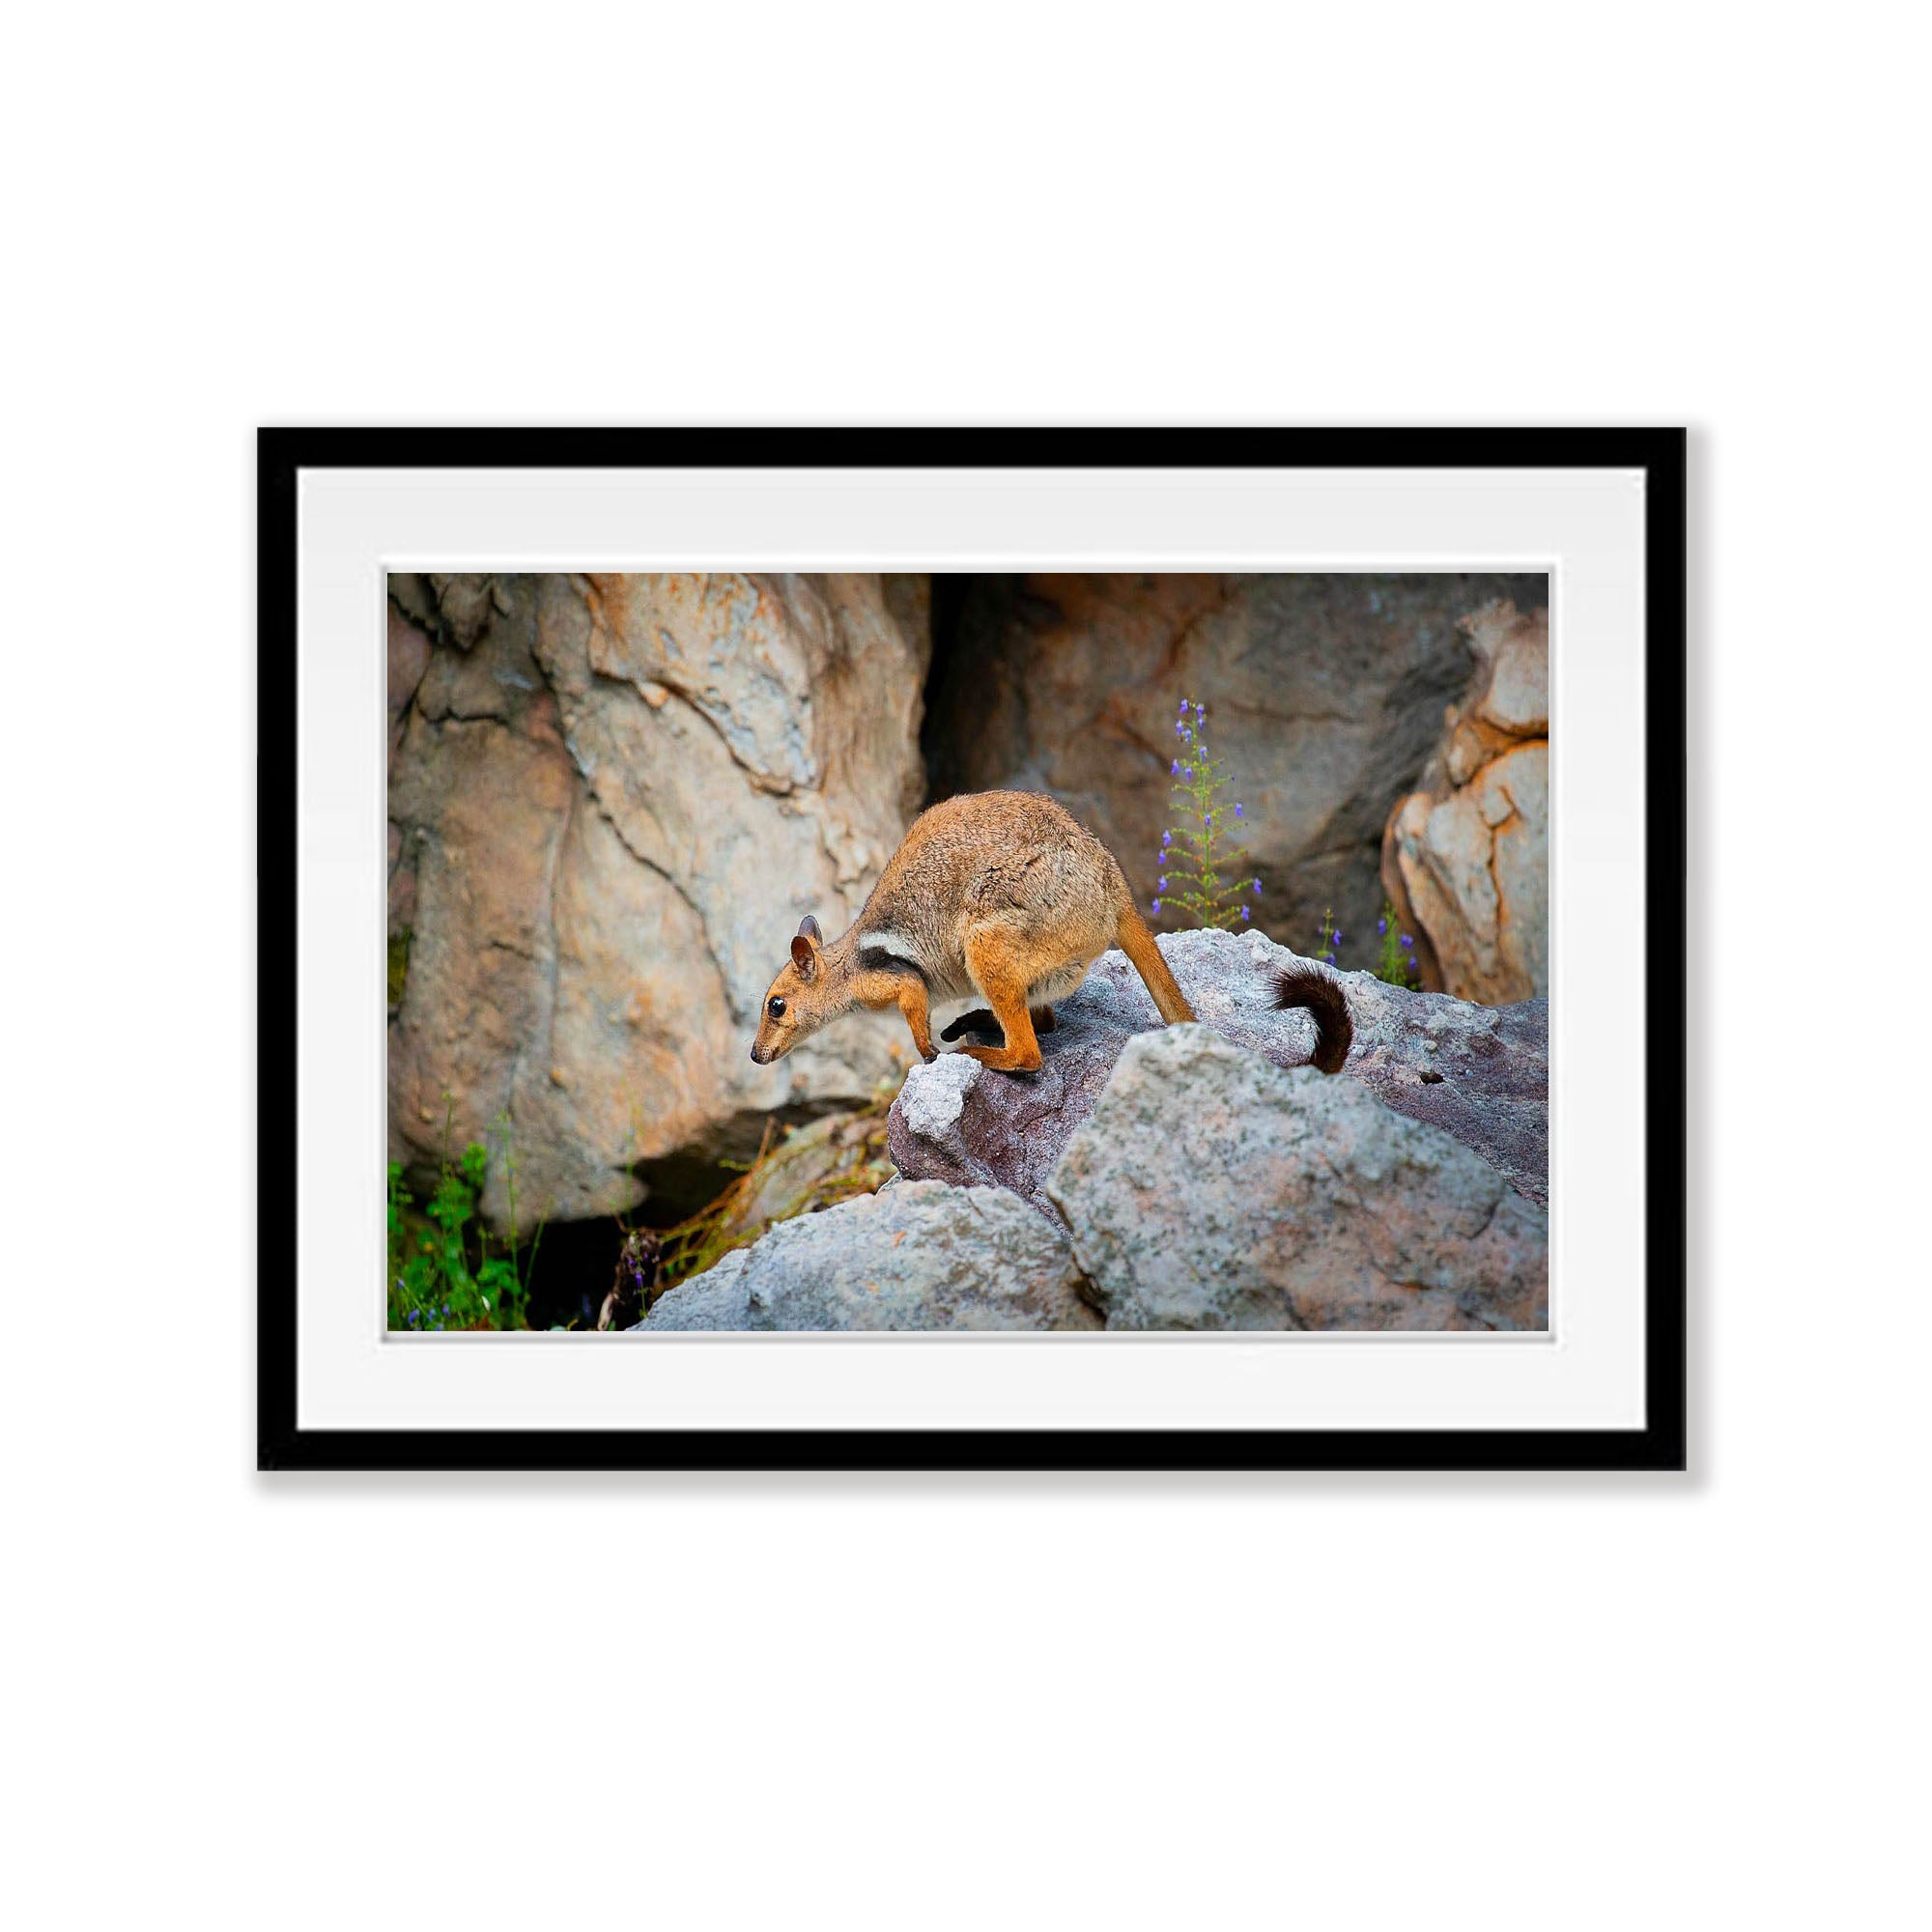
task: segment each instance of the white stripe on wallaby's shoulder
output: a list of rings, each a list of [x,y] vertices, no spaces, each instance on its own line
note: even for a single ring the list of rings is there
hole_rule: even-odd
[[[922,967],[924,962],[913,942],[901,934],[888,930],[864,931],[861,942],[862,950],[876,950]]]

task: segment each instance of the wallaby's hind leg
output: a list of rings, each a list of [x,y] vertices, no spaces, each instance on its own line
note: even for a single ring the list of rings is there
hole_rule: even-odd
[[[1036,1071],[1043,1063],[1027,1003],[1030,976],[1017,958],[1009,941],[997,931],[969,936],[963,949],[970,976],[984,994],[1004,1035],[1005,1043],[1000,1049],[970,1044],[961,1050],[995,1071]]]
[[[1119,908],[1118,944],[1142,978],[1163,1021],[1172,1024],[1194,1020],[1193,1010],[1166,964],[1148,926],[1128,899]]]

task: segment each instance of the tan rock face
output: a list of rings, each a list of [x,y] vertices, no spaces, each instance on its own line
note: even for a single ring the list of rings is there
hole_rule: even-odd
[[[504,1114],[515,1127],[519,1220],[619,1212],[641,1197],[632,1164],[683,1148],[725,1143],[739,1118],[799,1100],[864,1097],[894,1065],[903,1023],[854,1017],[770,1068],[747,1055],[759,1001],[804,914],[842,929],[901,836],[924,784],[917,742],[928,641],[923,582],[861,578],[561,576],[392,580],[391,931],[410,926],[408,976],[389,1031],[391,1155],[422,1169],[442,1150],[447,1091],[450,1145],[501,1144]],[[500,1227],[509,1210],[501,1161],[493,1161],[483,1210]]]
[[[1483,668],[1469,700],[1447,712],[1442,740],[1419,789],[1400,801],[1391,813],[1383,840],[1382,882],[1404,924],[1417,933],[1426,982],[1464,1000],[1500,1007],[1548,992],[1548,618],[1544,608],[1525,615],[1505,600],[1492,604],[1463,623]]]

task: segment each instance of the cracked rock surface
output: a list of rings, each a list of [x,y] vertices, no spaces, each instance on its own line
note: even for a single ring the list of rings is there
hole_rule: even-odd
[[[632,1164],[677,1151],[733,1151],[742,1124],[787,1103],[864,1098],[891,1071],[905,1030],[895,1015],[849,1019],[770,1068],[746,1057],[759,1000],[806,912],[835,931],[848,923],[913,815],[924,781],[918,742],[920,696],[931,641],[923,578],[584,575],[391,577],[389,645],[389,890],[392,960],[407,960],[388,1036],[390,1154],[419,1175],[471,1140],[501,1147],[500,1115],[514,1118],[520,1222],[622,1212],[644,1193]],[[481,1210],[500,1232],[509,1215],[502,1161],[493,1159]]]
[[[1535,1329],[1548,1326],[1547,1221],[1544,1210],[1511,1190],[1492,1168],[1443,1131],[1396,1115],[1353,1082],[1305,1069],[1287,1072],[1198,1025],[1181,1025],[1129,1040],[1094,1110],[1070,1140],[1046,1186],[1070,1227],[1074,1256],[1111,1329]]]
[[[1128,1043],[1162,1025],[1146,989],[1124,955],[1109,951],[1073,996],[1056,1008],[1057,1030],[1040,1037],[1043,1065],[1033,1076],[993,1073],[962,1055],[913,1067],[889,1118],[889,1149],[900,1172],[909,1177],[1007,1186],[1058,1219],[1046,1182],[1074,1134],[1091,1116]],[[1338,975],[1350,1004],[1355,1037],[1339,1084],[1358,1084],[1393,1112],[1447,1132],[1532,1203],[1548,1204],[1548,1011],[1543,999],[1498,1009],[1390,986],[1364,973]],[[1309,964],[1260,932],[1193,931],[1158,937],[1160,949],[1201,1022],[1223,1039],[1282,1069],[1305,1066],[1315,1048],[1315,1026],[1305,1012],[1273,1009],[1273,985],[1281,968]],[[1184,1099],[1178,1099],[1174,1132],[1188,1132]]]
[[[1416,790],[1400,800],[1389,815],[1383,842],[1381,878],[1401,923],[1418,936],[1424,982],[1466,1000],[1500,1006],[1548,992],[1548,875],[1549,763],[1548,611],[1543,607],[1524,613],[1503,598],[1463,619],[1459,626],[1477,653],[1478,675],[1466,700],[1447,712],[1443,736]]]

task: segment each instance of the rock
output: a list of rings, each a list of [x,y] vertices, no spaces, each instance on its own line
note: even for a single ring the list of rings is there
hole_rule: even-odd
[[[753,1326],[749,1291],[743,1277],[753,1250],[747,1248],[731,1251],[703,1273],[668,1291],[661,1297],[643,1322],[623,1331],[636,1335],[647,1331],[747,1330]]]
[[[1385,1105],[1412,1120],[1439,1127],[1487,1161],[1517,1191],[1541,1206],[1548,1206],[1548,1001],[1540,998],[1497,1009],[1389,986],[1365,974],[1345,976],[1357,1032],[1344,1078],[1356,1080]]]
[[[1170,826],[1170,770],[1179,698],[1206,701],[1211,745],[1228,763],[1271,926],[1311,946],[1325,909],[1351,940],[1372,933],[1384,893],[1378,871],[1391,803],[1413,789],[1440,733],[1445,707],[1464,700],[1486,638],[1460,628],[1457,619],[1501,598],[1547,604],[1548,578],[1437,574],[1036,576],[940,582],[938,638],[926,735],[935,794],[1005,787],[1049,790],[1110,845],[1144,907],[1153,896],[1160,834]],[[1514,651],[1488,685],[1497,716],[1513,720],[1530,708],[1530,652]]]
[[[1547,1218],[1485,1163],[1441,1130],[1401,1118],[1349,1079],[1282,1070],[1198,1025],[1181,1025],[1128,1041],[1094,1113],[1071,1138],[1047,1185],[1071,1230],[1073,1253],[1111,1329],[1408,1329],[1548,1327]]]
[[[838,1111],[785,1132],[719,1205],[718,1231],[725,1239],[753,1238],[773,1223],[827,1208],[850,1193],[874,1191],[894,1175],[885,1149],[886,1101],[883,1096],[868,1108]]]
[[[1497,601],[1463,621],[1481,668],[1470,697],[1447,714],[1443,736],[1416,789],[1391,810],[1383,841],[1382,880],[1400,921],[1416,935],[1424,981],[1463,999],[1499,1007],[1548,993],[1548,651],[1547,610],[1521,615],[1512,602]]]
[[[1101,1319],[1081,1296],[1070,1246],[1064,1233],[1006,1190],[925,1181],[900,1184],[776,1225],[754,1245],[728,1255],[711,1269],[663,1295],[634,1335],[685,1329],[856,1330],[1098,1328]]]
[[[856,1195],[873,1192],[896,1178],[886,1152],[886,1109],[891,1095],[884,1089],[867,1108],[831,1112],[770,1140],[745,1173],[722,1194],[699,1204],[703,1243],[717,1252],[752,1244],[772,1225],[794,1216],[820,1211]],[[652,1171],[667,1195],[673,1193],[675,1177],[664,1165]],[[703,1170],[706,1184],[716,1190],[715,1169]]]
[[[923,578],[399,576],[391,581],[391,935],[409,928],[389,1035],[390,1152],[421,1177],[450,1148],[514,1133],[520,1221],[620,1212],[644,1196],[637,1166],[672,1153],[750,1152],[770,1110],[863,1099],[905,1059],[904,1026],[895,1014],[843,1021],[771,1068],[747,1057],[759,1001],[805,912],[836,931],[855,915],[923,792],[918,736],[928,637]],[[481,1211],[499,1231],[508,1220],[505,1162],[493,1158]]]
[[[437,595],[445,629],[461,649],[469,650],[498,613],[507,614],[510,609],[502,587],[503,580],[495,576],[431,575],[430,582]]]
[[[914,1065],[888,1115],[888,1151],[896,1168],[909,1179],[1009,1188],[1056,1220],[1043,1186],[1073,1130],[1093,1111],[1130,1032],[1093,995],[1090,984],[1057,1009],[1055,1032],[1041,1036],[1043,1065],[1032,1076],[992,1073],[965,1053],[946,1052],[930,1065]],[[1160,1024],[1150,1004],[1151,1025]]]
[[[1128,1041],[1160,1026],[1159,1016],[1131,964],[1116,950],[1103,955],[1075,995],[1056,1007],[1057,1030],[1040,1037],[1043,1065],[1036,1075],[996,1074],[959,1054],[913,1067],[889,1116],[888,1145],[895,1165],[909,1178],[1009,1186],[1043,1214],[1059,1217],[1046,1182],[1073,1134],[1092,1113]],[[1354,1041],[1340,1082],[1356,1082],[1396,1113],[1443,1129],[1489,1163],[1514,1188],[1539,1204],[1548,1201],[1548,1003],[1538,1000],[1499,1010],[1387,985],[1365,973],[1341,975],[1354,1025]],[[1315,1048],[1314,1023],[1300,1010],[1275,1011],[1272,989],[1281,968],[1305,962],[1252,928],[1239,934],[1203,930],[1160,936],[1158,945],[1201,1022],[1220,1037],[1282,1069],[1306,1065]]]
[[[1035,1190],[1027,1202],[1005,1187],[901,1179],[877,1193],[776,1224],[758,1240],[661,1297],[639,1329],[1094,1328],[1546,1328],[1547,1215],[1450,1133],[1392,1112],[1356,1080],[1279,1067],[1267,1055],[1197,1024],[1111,1037],[1097,1012],[1042,1043],[1068,1062],[1081,1120],[1051,1122],[1043,1112],[990,1151],[953,1153],[957,1171],[1021,1161]],[[951,1056],[916,1073],[895,1113],[919,1123],[921,1147],[955,1141],[973,1099],[1029,1084]]]
[[[404,719],[427,669],[432,649],[429,637],[392,606],[387,616],[387,705],[390,736],[389,754],[392,762],[402,741]]]
[[[387,613],[387,657],[388,779],[392,786],[412,703],[426,672],[431,655],[430,637],[392,604]],[[392,815],[387,830],[388,892],[387,927],[392,957],[400,964],[406,960],[414,916],[414,869],[403,864],[403,831]],[[398,1003],[393,991],[389,1003],[392,1008]]]

